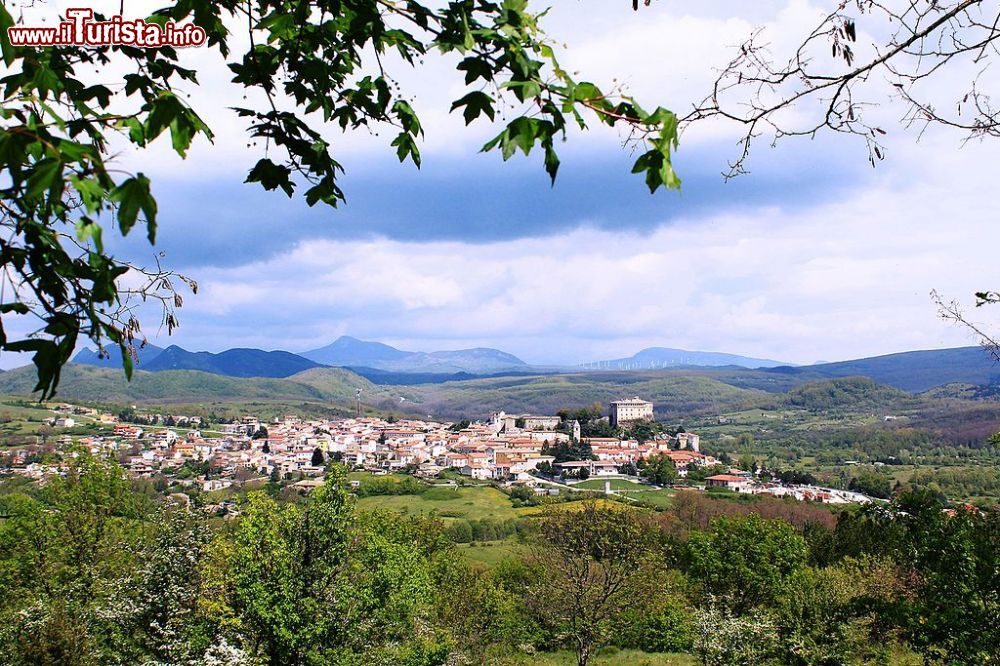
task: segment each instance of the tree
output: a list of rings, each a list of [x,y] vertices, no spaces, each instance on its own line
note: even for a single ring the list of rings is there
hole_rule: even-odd
[[[618,466],[618,470],[619,474],[630,476],[634,476],[638,475],[639,471],[636,463],[629,461]]]
[[[454,423],[449,426],[448,430],[455,432],[459,432],[467,428],[471,425],[470,421],[466,419]]]
[[[983,0],[916,0],[898,3],[869,0],[829,1],[829,9],[812,29],[792,41],[788,51],[776,50],[764,29],[757,28],[733,53],[704,99],[678,121],[682,129],[704,121],[720,120],[741,126],[742,136],[736,156],[730,161],[727,178],[747,173],[752,144],[774,144],[791,137],[814,138],[825,132],[848,136],[863,143],[872,167],[885,158],[889,123],[898,122],[921,135],[930,127],[942,127],[962,135],[963,141],[1000,138],[1000,109],[996,104],[995,81],[988,76],[1000,42],[1000,7]],[[937,291],[930,292],[942,318],[960,324],[976,334],[995,359],[1000,361],[1000,338],[966,316],[959,301],[946,301]],[[1000,291],[985,289],[974,293],[975,307],[1000,304]]]
[[[902,526],[905,530],[904,537],[893,544],[895,560],[915,572],[919,581],[909,618],[908,634],[911,641],[931,663],[989,663],[1000,659],[1000,630],[995,619],[1000,613],[1000,510],[982,511],[973,507],[961,507],[947,512],[934,495],[927,492],[913,492],[900,496],[889,511],[879,515],[880,522]]]
[[[499,109],[514,107],[500,132],[483,147],[508,159],[518,152],[542,151],[545,171],[554,180],[561,164],[555,147],[571,122],[585,129],[588,120],[635,130],[643,147],[632,170],[643,175],[650,190],[680,185],[670,161],[678,140],[676,115],[661,106],[648,112],[633,99],[575,78],[559,66],[553,47],[526,1],[458,0],[437,9],[415,0],[403,4],[378,0],[260,0],[256,2],[177,0],[156,11],[149,22],[195,23],[204,33],[205,45],[233,71],[238,115],[264,154],[249,171],[245,181],[292,196],[303,189],[306,204],[336,206],[345,198],[338,179],[343,170],[323,123],[342,130],[388,129],[397,158],[420,166],[421,121],[393,78],[399,68],[418,67],[435,53],[458,58],[457,73],[464,88],[450,110],[461,112],[466,124],[497,117]],[[117,350],[130,377],[135,350],[144,344],[138,304],[152,299],[162,306],[162,324],[169,334],[177,325],[176,309],[182,305],[181,283],[197,293],[197,282],[158,266],[148,269],[122,262],[104,249],[103,235],[110,226],[123,236],[142,225],[151,244],[155,241],[159,208],[147,175],[116,170],[111,152],[123,142],[142,150],[169,133],[172,149],[183,158],[197,137],[212,140],[213,131],[175,88],[197,85],[198,72],[181,65],[177,49],[71,45],[36,48],[12,44],[7,28],[16,26],[6,4],[0,7],[0,50],[7,70],[0,136],[0,163],[6,176],[0,189],[5,242],[0,257],[8,300],[0,305],[3,324],[26,322],[29,315],[38,318],[41,328],[24,336],[2,328],[0,351],[32,352],[43,399],[55,392],[61,371],[81,337]],[[89,85],[109,72],[122,72],[118,83]]]
[[[18,493],[0,496],[0,562],[0,646],[0,662],[17,666],[102,663],[101,652],[108,648],[116,626],[105,612],[117,596],[112,581],[135,564],[135,550],[143,535],[138,521],[147,512],[143,497],[133,492],[123,469],[112,460],[82,454],[70,462],[66,477],[52,477],[34,497]]]
[[[261,493],[249,492],[242,507],[242,516],[230,543],[221,543],[210,573],[214,613],[238,619],[247,643],[271,665],[296,664],[318,646],[334,642],[344,614],[327,604],[347,556],[352,518],[342,474],[331,474],[325,483],[313,492],[304,508],[289,504],[281,504]]]
[[[765,520],[754,513],[743,517],[720,517],[713,520],[708,531],[691,533],[687,546],[688,571],[692,578],[701,583],[706,594],[716,596],[737,614],[742,613],[754,608],[774,603],[784,588],[789,576],[805,566],[807,550],[805,541],[790,524],[778,520]]]
[[[694,652],[703,666],[753,666],[776,663],[773,658],[777,651],[779,637],[775,620],[765,611],[757,610],[740,616],[723,607],[711,606],[698,610]]]
[[[109,613],[114,625],[114,654],[120,660],[140,661],[140,654],[151,663],[182,663],[194,661],[211,647],[214,629],[201,611],[202,571],[211,535],[207,522],[188,509],[172,506],[155,516],[152,538],[140,549],[137,568],[117,581],[114,599]]]
[[[538,612],[554,625],[559,634],[572,641],[576,648],[579,666],[586,666],[595,650],[608,639],[615,617],[638,591],[637,585],[639,564],[648,553],[652,537],[642,522],[628,509],[600,507],[595,503],[587,501],[581,511],[550,511],[543,518],[540,530],[541,538],[533,559],[544,575],[533,593],[533,603]]]
[[[311,466],[316,467],[323,467],[325,463],[325,460],[323,452],[319,447],[316,447],[312,453],[311,462]]]
[[[820,569],[804,568],[791,576],[788,587],[778,602],[775,615],[781,635],[780,648],[784,653],[778,663],[801,664],[831,664],[878,663],[880,654],[892,640],[891,609],[898,598],[905,594],[906,583],[899,574],[899,568],[888,558],[865,558],[861,560],[848,560]]]
[[[641,462],[640,476],[651,484],[663,486],[670,485],[677,479],[678,473],[675,464],[671,458],[663,454],[651,456],[651,457]]]
[[[854,491],[878,498],[887,499],[891,498],[892,494],[892,478],[888,475],[882,473],[873,467],[856,469],[848,484],[848,489]]]
[[[591,445],[585,441],[570,440],[569,442],[558,442],[552,446],[544,444],[541,451],[542,455],[551,455],[555,457],[554,463],[582,460],[590,460],[595,459]]]
[[[663,433],[663,425],[657,422],[645,420],[632,422],[624,431],[624,435],[628,438],[637,440],[640,444],[655,439],[657,435]]]
[[[498,655],[515,657],[521,652],[520,646],[529,645],[538,640],[539,629],[537,620],[533,618],[526,605],[526,589],[531,583],[535,572],[518,560],[505,560],[485,571],[460,563],[447,567],[440,585],[439,600],[440,615],[445,625],[450,627],[469,663],[496,663]]]

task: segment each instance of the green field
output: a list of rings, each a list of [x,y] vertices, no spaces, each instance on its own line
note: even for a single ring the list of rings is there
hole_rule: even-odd
[[[643,490],[645,491],[621,492],[620,494],[631,499],[643,502],[651,505],[659,509],[666,509],[671,507],[673,495],[673,491],[663,490]]]
[[[657,489],[645,484],[638,483],[624,479],[611,479],[607,480],[597,479],[590,479],[573,485],[573,489],[604,491],[606,481],[611,483],[611,488],[616,494],[649,504],[661,509],[669,508],[673,494],[671,490]]]
[[[504,560],[524,556],[528,551],[528,547],[515,539],[507,539],[502,541],[476,542],[468,544],[457,544],[458,551],[468,562],[482,564],[491,567]]]
[[[430,489],[419,495],[389,495],[365,497],[358,500],[358,505],[361,510],[388,509],[411,515],[435,515],[441,518],[461,518],[471,520],[490,518],[501,520],[516,518],[529,512],[522,509],[514,509],[509,498],[503,492],[491,487],[471,487],[443,487]]]

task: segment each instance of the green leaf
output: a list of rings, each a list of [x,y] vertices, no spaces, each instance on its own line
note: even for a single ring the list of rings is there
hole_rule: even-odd
[[[147,224],[147,232],[150,243],[155,242],[156,217],[157,209],[156,202],[151,193],[149,179],[140,172],[134,177],[127,179],[115,188],[109,195],[109,199],[118,204],[118,216],[119,226],[123,235],[127,234],[135,224],[141,210]]]
[[[9,40],[8,28],[12,27],[16,24],[6,8],[5,3],[0,3],[0,52],[2,55],[4,63],[7,67],[11,66],[16,56],[16,50]]]
[[[669,154],[655,148],[640,156],[633,165],[632,173],[645,173],[647,185],[651,193],[655,193],[661,186],[669,189],[678,189],[681,183],[679,178],[674,171],[670,161]]]
[[[392,111],[400,122],[404,131],[415,136],[423,133],[422,127],[418,116],[410,104],[403,100],[397,100],[392,107]]]
[[[85,243],[89,240],[93,241],[95,249],[97,253],[103,253],[102,227],[89,218],[85,217],[76,223],[77,239]]]
[[[119,347],[122,361],[123,369],[128,381],[132,380],[134,369],[134,365],[131,351],[127,345],[123,342],[119,342]]]
[[[509,136],[510,142],[514,147],[521,149],[523,153],[527,156],[531,150],[539,133],[541,122],[534,118],[520,117],[512,121],[509,126],[510,134]]]
[[[420,169],[421,163],[421,158],[420,153],[415,141],[411,135],[405,132],[401,132],[390,145],[397,148],[397,156],[400,162],[404,162],[407,157],[411,158],[416,166]]]
[[[60,186],[62,182],[62,172],[63,166],[60,160],[53,158],[45,158],[34,165],[27,180],[27,189],[26,193],[27,197],[32,198],[39,197],[44,193],[52,190]]]
[[[259,182],[266,190],[271,191],[280,187],[290,198],[294,192],[294,183],[290,180],[291,170],[286,166],[276,164],[268,158],[261,158],[249,173],[244,182],[248,183]]]
[[[473,91],[453,103],[450,112],[462,107],[465,107],[463,114],[466,124],[470,124],[478,117],[482,114],[487,115],[491,120],[495,119],[495,112],[493,106],[494,102],[493,98],[481,91]]]
[[[555,151],[551,145],[547,145],[545,148],[544,163],[545,171],[549,174],[552,184],[554,185],[560,164],[560,161]]]
[[[490,81],[493,77],[493,69],[488,61],[477,57],[467,57],[456,67],[460,71],[465,71],[465,84],[470,84],[481,78],[485,81]]]
[[[105,187],[95,178],[81,178],[75,174],[70,177],[70,182],[79,194],[86,210],[90,213],[96,212],[103,204],[106,193]]]
[[[26,304],[17,302],[0,304],[0,313],[6,314],[10,313],[14,313],[22,315],[28,314],[30,310]]]

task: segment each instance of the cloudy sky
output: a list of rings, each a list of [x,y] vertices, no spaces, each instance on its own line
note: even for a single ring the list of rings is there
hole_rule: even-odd
[[[335,135],[349,203],[338,210],[321,209],[240,183],[256,158],[231,111],[240,96],[206,52],[185,55],[204,70],[201,89],[191,89],[192,102],[218,133],[214,146],[202,141],[183,162],[162,147],[140,155],[122,154],[123,166],[150,174],[160,203],[160,232],[155,251],[137,234],[116,246],[120,255],[142,261],[163,250],[166,264],[200,281],[201,291],[185,300],[178,332],[152,341],[214,352],[241,345],[303,352],[346,334],[417,350],[493,346],[535,363],[571,363],[626,356],[648,345],[724,351],[803,363],[974,343],[966,332],[938,319],[929,291],[969,301],[974,290],[1000,286],[993,246],[995,169],[1000,143],[961,143],[962,136],[934,130],[920,137],[896,123],[888,126],[888,159],[872,170],[863,145],[838,136],[757,145],[749,174],[727,183],[720,174],[736,153],[736,128],[710,125],[684,134],[676,162],[683,190],[650,196],[641,179],[628,173],[632,158],[612,130],[572,136],[562,150],[563,167],[553,189],[536,158],[516,158],[505,164],[498,155],[476,152],[492,128],[466,128],[447,108],[463,89],[448,63],[429,60],[425,69],[398,77],[425,121],[424,167],[399,166],[385,136]],[[757,26],[766,26],[779,53],[784,39],[810,28],[829,1],[661,2],[635,14],[626,0],[555,0],[546,24],[567,67],[598,84],[621,81],[644,105],[686,110],[708,90],[716,70]]]

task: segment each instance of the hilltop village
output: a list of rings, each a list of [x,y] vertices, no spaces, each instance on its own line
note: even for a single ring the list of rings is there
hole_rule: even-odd
[[[428,479],[447,475],[509,487],[524,486],[539,494],[557,495],[588,479],[608,479],[604,492],[611,495],[613,478],[664,484],[663,478],[642,473],[649,461],[669,460],[670,479],[698,489],[721,488],[740,493],[767,494],[828,503],[866,502],[869,498],[858,493],[805,485],[781,484],[760,471],[734,468],[700,450],[700,437],[694,433],[653,428],[653,403],[634,397],[610,403],[608,414],[588,423],[588,429],[617,434],[610,436],[589,435],[571,415],[508,414],[499,410],[486,421],[449,423],[364,417],[306,420],[292,414],[266,422],[248,415],[236,422],[203,426],[200,417],[131,412],[128,423],[109,413],[67,404],[57,406],[49,424],[57,430],[88,422],[107,432],[83,437],[55,436],[51,452],[28,446],[9,450],[0,459],[0,473],[39,479],[66,472],[66,458],[55,452],[87,450],[94,454],[115,456],[134,478],[159,478],[207,493],[262,480],[289,484],[305,492],[321,484],[328,464],[334,462],[374,474],[402,473]]]

